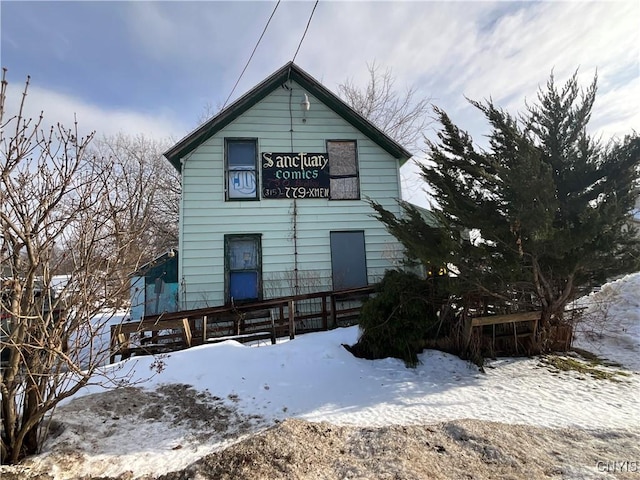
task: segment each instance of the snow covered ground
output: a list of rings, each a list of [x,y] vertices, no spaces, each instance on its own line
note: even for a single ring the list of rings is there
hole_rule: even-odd
[[[488,362],[486,373],[454,356],[430,349],[420,356],[421,365],[408,370],[400,360],[391,359],[372,361],[354,358],[341,344],[354,344],[359,336],[357,327],[305,335],[274,345],[244,346],[234,341],[196,347],[160,358],[139,357],[108,368],[132,369],[133,379],[142,380],[152,377],[138,389],[117,390],[97,396],[98,387],[86,388],[82,397],[62,406],[56,417],[66,427],[46,444],[45,453],[31,460],[32,466],[44,465],[60,479],[82,475],[157,474],[176,470],[247,435],[290,417],[343,425],[374,426],[428,424],[447,420],[472,419],[548,427],[571,427],[583,429],[640,429],[640,272],[604,286],[601,291],[581,300],[581,305],[588,307],[585,321],[579,328],[575,344],[622,366],[609,367],[600,365],[591,367],[611,375],[609,379],[595,378],[587,372],[557,370],[540,358],[503,358]],[[192,416],[177,413],[169,407],[189,403]],[[233,419],[234,428],[216,426],[215,418]]]

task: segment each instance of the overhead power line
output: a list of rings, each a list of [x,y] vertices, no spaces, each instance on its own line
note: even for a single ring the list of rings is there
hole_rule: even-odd
[[[278,0],[258,40],[249,58],[244,67],[233,88],[223,105],[222,109],[224,109],[227,103],[233,94],[246,70],[256,51],[276,11],[281,1],[282,0]]]
[[[292,60],[292,62],[295,62],[296,57],[298,53],[306,35],[310,24],[317,6],[319,1],[320,0],[316,0],[305,29],[297,48]]]

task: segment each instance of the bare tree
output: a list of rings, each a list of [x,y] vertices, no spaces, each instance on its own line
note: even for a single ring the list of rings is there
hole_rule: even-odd
[[[373,62],[367,65],[369,77],[366,87],[359,87],[350,80],[338,85],[338,93],[353,109],[411,152],[423,152],[425,144],[425,131],[433,121],[430,116],[431,106],[429,97],[421,97],[419,93],[415,87],[407,87],[403,90],[396,89],[395,78],[391,69],[382,70]],[[417,175],[413,176],[400,171],[403,192],[408,195],[423,191],[425,187]],[[419,161],[414,162],[419,166]]]
[[[137,225],[138,231],[130,227],[125,240],[119,239],[118,223],[113,219],[126,214],[130,206],[126,200],[114,201],[111,166],[92,161],[87,152],[94,133],[80,138],[77,123],[70,130],[58,124],[45,131],[42,113],[37,120],[25,117],[25,106],[29,85],[28,78],[16,114],[11,116],[5,111],[7,87],[6,75],[3,69],[0,99],[0,256],[2,267],[2,295],[0,299],[2,364],[0,384],[2,407],[0,454],[3,462],[15,463],[26,456],[39,452],[46,418],[60,401],[74,394],[92,381],[116,380],[114,369],[100,369],[108,355],[108,344],[101,335],[114,315],[107,294],[118,295],[130,288],[125,273],[135,267],[140,259],[123,258],[137,235],[143,236],[144,225]],[[64,265],[66,275],[61,279],[56,276]]]
[[[223,107],[222,102],[217,102],[215,106],[209,101],[208,101],[203,105],[201,113],[198,116],[196,120],[196,127],[201,126],[213,117],[222,111]]]
[[[156,183],[157,190],[153,207],[154,221],[152,227],[155,234],[154,239],[154,243],[157,253],[177,246],[179,237],[179,225],[180,203],[182,189],[180,173],[165,159],[158,154],[155,161],[159,162]]]
[[[430,109],[430,98],[420,98],[415,87],[407,87],[402,93],[396,89],[394,76],[391,69],[382,70],[373,62],[367,65],[369,77],[366,87],[362,88],[354,84],[352,80],[347,80],[343,83],[338,85],[338,93],[354,110],[367,119],[404,147],[413,151],[421,151],[425,131],[431,122],[429,115]]]
[[[179,173],[162,156],[162,152],[169,146],[169,142],[150,139],[141,135],[134,137],[121,134],[93,141],[90,150],[95,164],[100,172],[99,180],[110,193],[106,198],[108,209],[112,214],[111,222],[115,237],[109,249],[118,251],[122,261],[130,264],[132,268],[126,274],[132,273],[139,258],[148,261],[171,248],[176,247],[178,242],[178,226],[180,187]],[[112,296],[112,300],[121,302],[126,298],[116,298]]]

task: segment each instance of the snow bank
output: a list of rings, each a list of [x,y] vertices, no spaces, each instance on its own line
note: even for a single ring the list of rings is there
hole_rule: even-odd
[[[586,307],[583,321],[577,325],[574,346],[583,348],[611,361],[619,363],[636,372],[640,371],[640,271],[602,286],[601,290],[582,298],[575,302],[576,307]]]
[[[196,347],[164,356],[135,358],[107,367],[107,371],[131,371],[133,382],[148,379],[142,391],[129,389],[111,390],[108,397],[96,395],[60,407],[57,418],[67,428],[45,445],[54,465],[60,466],[74,454],[74,474],[92,476],[131,471],[135,475],[161,473],[177,469],[181,465],[228,446],[233,440],[223,433],[234,431],[234,423],[241,424],[245,435],[288,418],[330,422],[337,426],[376,427],[395,425],[421,425],[468,419],[543,427],[637,431],[640,427],[640,366],[638,357],[640,334],[640,273],[604,286],[600,292],[581,299],[593,321],[582,324],[575,344],[623,364],[625,369],[601,367],[615,375],[613,380],[599,379],[574,371],[555,371],[538,358],[504,358],[489,362],[483,375],[475,366],[443,352],[429,350],[420,355],[421,365],[408,370],[400,360],[390,359],[372,361],[355,358],[341,345],[356,343],[359,328],[353,327],[305,335],[274,345],[264,343],[248,347],[233,341]],[[205,409],[221,409],[230,423],[221,430],[214,429]],[[177,396],[167,397],[173,384],[186,385]],[[104,391],[94,386],[83,390],[82,395]],[[606,320],[594,320],[604,307]],[[46,454],[33,460],[46,466]],[[184,424],[184,413],[196,420]]]

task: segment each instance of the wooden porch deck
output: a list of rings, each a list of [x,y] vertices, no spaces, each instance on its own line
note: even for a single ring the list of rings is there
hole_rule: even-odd
[[[116,362],[116,356],[126,359],[133,355],[162,353],[230,339],[245,342],[269,338],[273,344],[278,337],[288,336],[291,340],[298,334],[324,330],[356,323],[363,298],[368,298],[374,291],[375,285],[339,291],[328,291],[266,300],[237,305],[212,307],[146,316],[140,321],[111,326],[110,353],[110,363]]]

